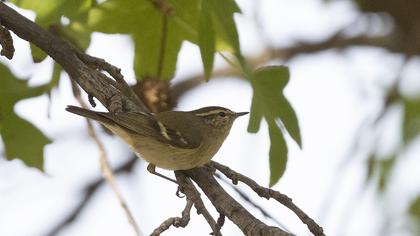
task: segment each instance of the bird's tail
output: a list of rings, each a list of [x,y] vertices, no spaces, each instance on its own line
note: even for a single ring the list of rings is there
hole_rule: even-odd
[[[68,106],[66,109],[67,111],[81,116],[95,120],[100,122],[104,124],[113,124],[114,122],[110,119],[105,116],[106,113],[102,112],[98,112],[86,109],[80,107],[72,106]]]

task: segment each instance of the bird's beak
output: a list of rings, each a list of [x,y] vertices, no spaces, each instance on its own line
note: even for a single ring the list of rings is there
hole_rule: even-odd
[[[245,115],[249,113],[250,112],[238,112],[236,113],[235,114],[236,118],[237,117]]]

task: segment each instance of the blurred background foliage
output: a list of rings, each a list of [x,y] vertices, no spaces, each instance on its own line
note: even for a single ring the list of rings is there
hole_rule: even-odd
[[[156,81],[167,88],[164,93],[169,93],[172,79],[176,72],[177,58],[183,42],[188,41],[197,45],[200,49],[204,71],[204,75],[188,84],[193,87],[205,80],[232,75],[240,76],[249,81],[253,89],[252,105],[248,132],[257,132],[263,119],[267,122],[271,144],[269,155],[271,173],[269,182],[272,186],[280,179],[286,167],[288,149],[284,138],[287,134],[300,146],[302,146],[297,116],[282,92],[289,79],[288,67],[280,66],[265,66],[275,61],[283,63],[299,55],[307,55],[333,49],[340,51],[362,46],[380,48],[399,55],[405,59],[402,68],[413,60],[418,60],[420,53],[420,2],[416,0],[395,1],[391,0],[354,0],[353,3],[369,27],[353,30],[358,24],[348,26],[319,41],[305,41],[297,39],[290,47],[277,47],[266,45],[266,49],[259,56],[242,55],[234,14],[242,14],[234,0],[41,0],[12,0],[10,2],[23,9],[31,10],[36,13],[35,22],[59,37],[65,38],[80,50],[85,51],[90,44],[92,32],[130,35],[134,46],[134,71],[140,87],[144,90],[145,82]],[[366,121],[361,130],[355,137],[354,149],[350,151],[356,153],[368,132],[384,129],[383,121],[397,109],[402,117],[400,126],[401,140],[394,150],[385,156],[378,152],[377,142],[373,142],[366,156],[366,183],[375,184],[379,193],[384,192],[392,176],[393,170],[398,160],[411,144],[418,144],[420,129],[420,93],[406,93],[402,88],[404,74],[400,72],[392,85],[383,86],[383,102],[380,110],[373,119]],[[33,87],[28,86],[25,80],[15,77],[6,66],[0,66],[0,130],[7,159],[20,158],[26,165],[43,169],[43,147],[54,141],[47,138],[42,132],[29,122],[19,117],[13,110],[14,104],[23,99],[50,93],[58,84],[61,72],[60,66],[52,63],[53,72],[50,82],[44,85]],[[411,217],[413,234],[419,234],[420,216],[420,197],[412,200],[406,215]],[[222,55],[230,66],[224,71],[213,71],[214,58],[216,54]],[[35,46],[31,45],[31,52],[34,63],[42,62],[48,56]],[[176,95],[168,96],[167,104],[176,104]],[[153,111],[159,111],[172,108],[174,106],[158,107]],[[375,139],[380,139],[384,132],[375,132]],[[324,2],[326,6],[337,1],[329,0]]]

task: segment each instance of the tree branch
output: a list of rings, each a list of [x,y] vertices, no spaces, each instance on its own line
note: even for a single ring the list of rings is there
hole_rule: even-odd
[[[8,29],[0,25],[0,45],[2,46],[2,50],[0,51],[0,55],[3,56],[4,56],[9,59],[9,60],[13,58],[14,52],[15,50],[13,44],[13,40]]]
[[[157,228],[149,235],[152,236],[158,236],[165,231],[171,227],[169,226],[173,226],[177,228],[180,227],[186,227],[190,220],[190,212],[193,205],[193,201],[187,197],[186,205],[183,211],[182,212],[182,217],[172,217],[166,220]]]
[[[294,212],[298,216],[301,221],[307,225],[309,229],[314,235],[319,236],[324,236],[323,230],[318,224],[299,208],[295,205],[289,197],[277,191],[267,188],[265,188],[259,185],[253,180],[248,177],[236,172],[228,167],[214,161],[211,161],[209,164],[221,172],[227,177],[230,178],[235,185],[240,181],[247,185],[253,190],[261,197],[268,199],[273,198]]]
[[[396,33],[391,33],[386,35],[374,36],[364,35],[364,34],[351,37],[346,36],[342,34],[341,29],[337,33],[322,41],[313,43],[303,42],[297,42],[295,46],[283,48],[272,48],[268,49],[268,53],[272,53],[272,59],[289,60],[294,57],[298,55],[305,54],[310,54],[332,49],[339,49],[339,50],[357,46],[370,47],[376,47],[383,48],[387,49],[392,52],[399,52],[403,49],[399,45],[396,39],[397,37]]]
[[[242,199],[253,207],[257,209],[262,215],[268,219],[269,219],[274,222],[284,230],[288,232],[290,232],[290,230],[283,224],[276,219],[270,214],[261,206],[260,206],[251,199],[245,192],[238,188],[238,186],[233,184],[225,178],[221,178],[223,177],[218,173],[214,173],[214,176],[218,179],[222,181],[231,187]]]
[[[276,227],[268,226],[252,215],[247,210],[228,194],[226,192],[215,179],[213,175],[213,171],[206,167],[198,167],[190,170],[182,171],[193,179],[203,191],[215,207],[219,213],[224,215],[227,217],[239,227],[245,235],[275,236],[290,236],[290,234]]]
[[[207,210],[200,196],[200,194],[190,179],[181,171],[175,171],[175,175],[178,182],[180,191],[193,201],[198,214],[202,214],[212,229],[212,235],[219,236],[221,236],[221,233],[219,232],[220,228],[219,228],[217,223]]]
[[[281,48],[268,48],[255,57],[249,58],[247,59],[252,67],[256,68],[273,60],[278,60],[287,61],[299,55],[314,53],[334,49],[342,50],[351,47],[358,46],[375,47],[384,48],[392,52],[402,52],[406,49],[398,42],[399,36],[395,33],[391,33],[387,35],[376,36],[360,35],[349,37],[343,35],[340,31],[328,38],[322,41],[313,43],[305,42],[296,43],[294,46]],[[171,93],[173,97],[177,100],[188,91],[202,84],[205,80],[204,76],[200,73],[181,80],[181,82],[176,83],[172,86]],[[240,78],[240,72],[230,66],[226,66],[215,70],[212,74],[212,79],[219,78],[233,77]]]

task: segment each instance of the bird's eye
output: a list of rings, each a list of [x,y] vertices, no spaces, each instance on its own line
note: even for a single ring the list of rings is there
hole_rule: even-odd
[[[217,114],[221,117],[225,117],[226,115],[226,113],[224,112],[220,112]]]

